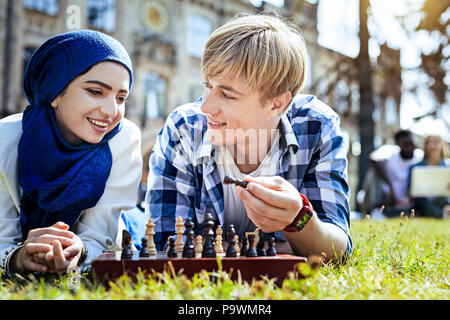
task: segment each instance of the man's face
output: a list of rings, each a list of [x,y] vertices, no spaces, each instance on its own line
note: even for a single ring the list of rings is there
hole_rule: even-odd
[[[415,145],[413,138],[411,135],[407,135],[409,136],[403,136],[398,139],[397,144],[400,148],[400,155],[405,159],[410,159],[412,158],[414,153]]]
[[[205,85],[202,102],[201,110],[207,116],[208,134],[212,143],[216,145],[231,145],[244,142],[245,137],[259,136],[269,131],[278,125],[279,119],[279,113],[273,111],[271,104],[262,105],[259,92],[252,91],[249,87],[243,80],[238,78],[228,79],[213,77],[205,77]]]

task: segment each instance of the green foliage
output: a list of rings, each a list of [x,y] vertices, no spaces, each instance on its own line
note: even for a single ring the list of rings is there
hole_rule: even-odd
[[[351,232],[354,243],[354,250],[346,265],[319,264],[319,257],[310,257],[307,263],[298,264],[298,274],[304,275],[302,279],[293,274],[284,281],[281,288],[276,286],[273,279],[265,279],[249,283],[241,280],[232,281],[229,274],[220,270],[214,273],[202,272],[190,279],[182,274],[177,274],[169,267],[166,272],[147,274],[140,272],[133,281],[127,274],[106,286],[93,282],[85,275],[72,275],[56,276],[44,279],[18,277],[13,280],[0,278],[0,299],[102,299],[184,299],[188,300],[205,299],[385,299],[450,299],[449,266],[450,221],[418,218],[401,218],[381,221],[364,220],[352,222]]]

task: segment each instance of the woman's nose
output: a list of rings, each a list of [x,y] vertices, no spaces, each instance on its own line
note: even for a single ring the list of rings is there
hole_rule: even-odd
[[[101,112],[105,115],[112,119],[114,119],[117,115],[118,111],[118,107],[116,99],[115,98],[113,99],[107,99],[102,105],[100,109]]]

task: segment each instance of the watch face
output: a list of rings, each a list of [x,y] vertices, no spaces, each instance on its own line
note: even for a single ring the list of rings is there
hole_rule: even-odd
[[[309,210],[305,212],[301,219],[297,222],[296,226],[298,231],[301,231],[308,221],[311,219],[312,215],[310,211]]]

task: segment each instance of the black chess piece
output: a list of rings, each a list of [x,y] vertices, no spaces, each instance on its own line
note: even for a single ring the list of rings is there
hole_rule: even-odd
[[[168,246],[167,257],[170,258],[176,258],[177,256],[177,252],[175,250],[175,240],[171,235],[168,239]]]
[[[264,247],[265,246],[264,239],[264,234],[260,229],[259,234],[259,240],[257,244],[257,255],[260,256],[266,256],[266,251]]]
[[[228,246],[226,254],[226,257],[237,257],[237,253],[235,247],[236,242],[235,238],[236,232],[233,224],[230,224],[229,229],[227,233],[227,237],[229,245]]]
[[[249,246],[246,257],[258,257],[257,252],[254,246],[255,246],[255,234],[249,232],[248,237]]]
[[[205,220],[203,224],[205,243],[204,244],[202,253],[202,257],[216,257],[216,253],[214,247],[214,232],[213,230],[214,224],[212,216],[209,212],[205,218]]]
[[[247,255],[248,248],[247,247],[247,238],[244,236],[242,239],[242,246],[240,256],[242,257],[246,257]]]
[[[121,259],[130,259],[133,257],[132,246],[132,237],[131,235],[127,230],[123,230],[122,235],[122,248]]]
[[[189,216],[185,221],[185,231],[186,239],[182,255],[183,258],[194,258],[195,256],[195,247],[193,243],[194,237],[195,235],[193,230],[194,226],[194,224],[191,218]]]
[[[147,238],[145,237],[144,236],[141,240],[141,249],[139,255],[139,257],[149,257],[149,253],[147,249]]]
[[[275,248],[275,239],[272,235],[271,237],[269,237],[268,243],[267,256],[276,256],[277,254],[277,252]]]

